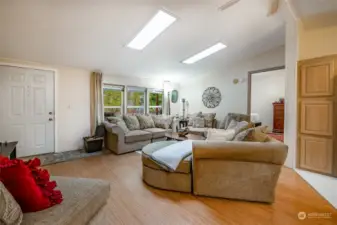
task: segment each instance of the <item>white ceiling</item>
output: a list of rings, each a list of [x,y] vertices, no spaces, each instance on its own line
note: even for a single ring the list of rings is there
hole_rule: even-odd
[[[14,58],[45,63],[49,64],[70,66],[93,70],[100,69],[106,74],[113,75],[148,77],[154,77],[174,80],[184,77],[193,77],[221,71],[227,65],[236,60],[262,53],[284,44],[284,25],[281,12],[267,18],[269,0],[242,0],[237,4],[223,12],[217,11],[227,0],[60,0],[0,0],[0,57]],[[177,21],[142,51],[137,51],[124,47],[157,11],[163,8],[177,17]],[[181,61],[202,50],[214,44],[219,41],[223,42],[228,48],[193,65],[184,65]]]

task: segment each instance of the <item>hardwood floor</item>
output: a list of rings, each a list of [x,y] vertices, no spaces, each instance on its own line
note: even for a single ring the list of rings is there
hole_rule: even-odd
[[[299,176],[292,170],[284,168],[281,174],[277,187],[276,201],[273,205],[213,198],[199,197],[188,194],[159,190],[146,186],[141,180],[141,155],[136,152],[119,156],[112,154],[87,158],[48,166],[44,167],[53,175],[62,176],[96,178],[109,180],[111,184],[111,193],[107,204],[94,219],[95,223],[104,225],[115,224],[135,225],[140,224],[152,225],[166,224],[170,225],[197,224],[222,224],[235,225],[239,224],[248,225],[294,225],[298,224],[313,225],[337,225],[337,211]],[[308,218],[304,220],[298,220],[298,212],[315,213],[328,213],[329,218]]]

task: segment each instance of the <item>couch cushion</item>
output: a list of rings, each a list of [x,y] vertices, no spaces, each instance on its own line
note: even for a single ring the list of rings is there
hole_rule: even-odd
[[[193,124],[194,118],[198,117],[202,117],[202,112],[201,111],[193,114],[188,114],[188,117],[189,121],[188,119],[189,123],[188,121],[188,126],[193,126]]]
[[[161,128],[147,128],[149,129],[144,129],[144,131],[149,132],[152,134],[152,138],[158,138],[165,137],[166,130]]]
[[[166,129],[171,128],[172,128],[172,125],[174,117],[173,116],[161,115],[152,115],[152,118],[155,124],[155,127],[160,128]]]
[[[64,200],[60,205],[56,205],[52,207],[42,211],[31,213],[25,213],[23,217],[23,221],[21,225],[47,225],[51,224],[56,225],[70,225],[74,224],[78,225],[87,224],[98,211],[105,203],[110,193],[110,184],[105,181],[92,179],[78,178],[52,177],[52,179],[56,181],[63,195]]]
[[[156,162],[152,160],[152,154],[157,151],[163,148],[176,143],[179,141],[160,141],[162,142],[158,142],[152,143],[143,147],[142,152],[142,161],[145,166],[155,169],[160,170],[164,170],[163,168],[159,166]],[[191,155],[187,157],[182,161],[180,163],[175,171],[177,173],[184,173],[188,174],[191,173],[191,163],[192,155]]]
[[[151,116],[149,115],[137,115],[138,120],[140,125],[140,128],[141,130],[149,128],[155,128],[155,124]]]
[[[140,126],[137,116],[133,115],[124,115],[123,117],[124,121],[128,128],[128,129],[132,131],[133,130],[139,130],[140,128]]]
[[[20,224],[23,216],[22,211],[19,205],[15,200],[13,197],[3,184],[4,183],[0,182],[0,224],[4,224],[13,225]]]
[[[205,119],[200,117],[196,117],[193,119],[192,126],[194,128],[204,128],[205,126]]]
[[[213,126],[216,114],[217,113],[203,113],[202,116],[204,118],[205,122],[205,127],[212,128]]]
[[[152,139],[152,133],[146,131],[140,130],[135,130],[128,132],[125,136],[125,143],[134,143],[134,142],[150,140]]]

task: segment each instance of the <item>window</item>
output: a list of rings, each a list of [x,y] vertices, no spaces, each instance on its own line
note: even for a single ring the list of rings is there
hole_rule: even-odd
[[[151,89],[153,90],[149,90],[149,103],[148,105],[149,109],[149,113],[153,115],[159,115],[163,114],[163,90],[155,90]]]
[[[123,112],[123,98],[124,88],[123,86],[111,85],[105,84],[103,88],[104,108],[104,114],[105,116],[116,115],[121,115]]]
[[[134,114],[132,113],[143,114],[145,113],[145,102],[146,90],[145,88],[137,87],[127,87],[127,113]]]

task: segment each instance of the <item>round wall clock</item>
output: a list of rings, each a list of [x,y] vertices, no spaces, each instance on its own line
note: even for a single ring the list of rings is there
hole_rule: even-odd
[[[218,106],[220,104],[221,100],[221,93],[218,88],[214,87],[208,87],[204,92],[202,96],[202,100],[204,105],[208,108],[214,108]]]

